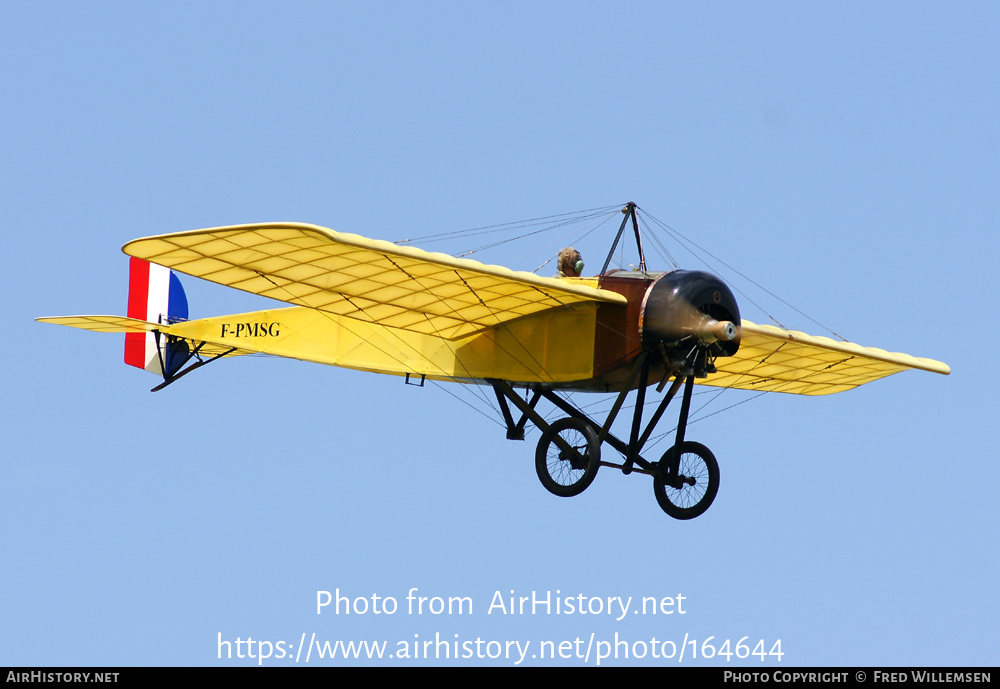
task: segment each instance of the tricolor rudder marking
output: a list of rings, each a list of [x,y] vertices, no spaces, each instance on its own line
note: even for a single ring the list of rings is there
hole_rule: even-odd
[[[167,268],[132,256],[130,263],[129,293],[127,317],[157,323],[166,323],[187,319],[188,311],[186,296],[177,277]],[[156,334],[150,333],[126,333],[124,362],[162,376],[161,356],[158,352]],[[165,346],[165,340],[161,337],[162,356],[167,359],[167,370],[171,369],[170,355]]]

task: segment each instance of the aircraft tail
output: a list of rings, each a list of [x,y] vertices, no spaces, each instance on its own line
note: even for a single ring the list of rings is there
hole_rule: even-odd
[[[132,256],[130,260],[129,292],[127,316],[133,319],[165,325],[188,319],[188,305],[186,296],[177,276],[167,268]],[[167,377],[173,375],[188,358],[189,348],[183,340],[167,344],[167,338],[156,332],[128,332],[125,336],[124,363]]]

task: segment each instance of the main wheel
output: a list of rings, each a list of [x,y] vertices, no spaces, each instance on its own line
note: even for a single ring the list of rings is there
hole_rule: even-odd
[[[580,419],[566,417],[556,421],[542,434],[537,447],[535,464],[537,474],[543,486],[553,494],[563,497],[571,497],[579,494],[587,488],[593,481],[600,465],[600,449],[596,433],[590,424]],[[566,446],[561,448],[557,438]]]
[[[657,465],[664,471],[654,477],[654,491],[658,504],[671,517],[682,520],[692,519],[704,513],[710,506],[717,495],[720,479],[719,468],[715,457],[707,447],[695,442],[686,441],[681,444],[679,461],[675,460],[674,453],[676,447],[670,447]]]

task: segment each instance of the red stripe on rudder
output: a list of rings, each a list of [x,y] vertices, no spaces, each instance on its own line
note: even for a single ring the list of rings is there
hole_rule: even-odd
[[[146,261],[131,256],[130,261],[129,294],[127,316],[147,321],[147,310],[150,264]]]
[[[130,257],[129,288],[127,317],[148,321],[147,312],[149,281],[149,262],[134,257]],[[146,333],[126,333],[124,359],[125,363],[140,368],[145,369],[145,347]]]

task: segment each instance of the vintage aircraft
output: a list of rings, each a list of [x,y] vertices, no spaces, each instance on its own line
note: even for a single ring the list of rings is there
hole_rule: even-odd
[[[534,462],[543,487],[560,496],[576,496],[591,484],[600,466],[649,475],[660,507],[673,518],[690,519],[703,513],[715,498],[720,480],[717,460],[705,446],[685,439],[693,384],[810,395],[838,393],[909,368],[948,374],[951,370],[943,363],[741,320],[734,293],[716,276],[696,271],[646,272],[635,204],[628,203],[609,260],[630,221],[641,258],[637,271],[607,271],[608,261],[597,277],[550,278],[299,223],[237,225],[142,238],[127,243],[122,250],[131,257],[128,316],[43,317],[36,320],[103,332],[126,333],[125,362],[163,376],[157,391],[193,370],[222,357],[261,353],[399,376],[492,386],[510,438],[522,440],[528,420],[541,430]],[[288,303],[296,306],[188,321],[186,299],[175,271]],[[678,392],[682,392],[675,443],[655,462],[640,455],[663,412]],[[608,417],[599,423],[567,400],[567,391],[615,392],[617,396]],[[636,395],[627,442],[609,432],[631,391]],[[645,397],[650,386],[661,392],[670,387],[643,429]],[[549,424],[535,408],[543,397],[567,415]],[[621,464],[601,459],[605,444],[622,454]]]

